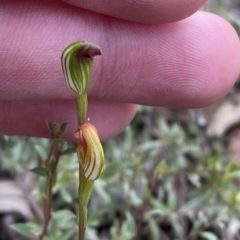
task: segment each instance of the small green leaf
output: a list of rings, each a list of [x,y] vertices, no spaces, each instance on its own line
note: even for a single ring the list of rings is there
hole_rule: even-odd
[[[230,162],[227,167],[227,171],[225,172],[231,173],[235,172],[239,170],[239,168],[238,164],[237,164],[234,162]]]
[[[60,133],[63,134],[66,130],[68,126],[68,123],[62,123],[60,127]]]
[[[162,175],[166,172],[168,166],[167,165],[165,161],[161,161],[157,166],[154,171],[154,176],[155,178],[159,178],[163,176]]]
[[[74,153],[76,153],[76,147],[73,147],[69,148],[63,151],[61,155],[66,155]]]
[[[155,220],[152,219],[154,218],[149,218],[148,220],[150,229],[151,239],[153,240],[157,240],[161,239],[160,236],[160,230],[158,225]]]
[[[52,130],[53,132],[54,123],[50,121],[46,121],[47,126],[51,132]]]
[[[63,200],[68,203],[72,203],[73,202],[73,198],[71,194],[64,188],[63,189],[62,188],[60,192],[62,199]]]
[[[58,237],[58,240],[66,240],[73,239],[74,233],[74,231],[71,231],[67,232]]]
[[[207,231],[201,233],[201,237],[202,237],[207,240],[219,240],[217,236],[211,232]]]
[[[96,192],[106,204],[111,202],[111,198],[108,192],[105,188],[106,188],[106,182],[102,181],[104,180],[99,179],[99,180],[95,182],[95,190]]]
[[[131,214],[129,213],[131,212],[126,212],[125,216],[126,218],[124,222],[123,222],[121,227],[121,231],[124,235],[125,238],[123,239],[132,239],[134,235],[136,232],[136,224],[135,220]]]
[[[34,145],[35,148],[38,154],[41,159],[41,160],[45,160],[47,157],[47,153],[45,149],[40,145]]]
[[[49,176],[49,172],[47,171],[48,170],[42,167],[36,167],[30,170],[30,171],[35,173],[36,174],[40,176],[48,177]]]
[[[58,218],[62,220],[63,221],[68,221],[72,219],[76,220],[77,219],[76,215],[72,212],[68,210],[57,210],[59,211],[55,212],[53,217],[56,218]]]
[[[38,224],[30,222],[22,224],[17,224],[11,225],[12,230],[13,229],[20,234],[31,239],[36,239],[36,238],[41,232],[41,228]]]

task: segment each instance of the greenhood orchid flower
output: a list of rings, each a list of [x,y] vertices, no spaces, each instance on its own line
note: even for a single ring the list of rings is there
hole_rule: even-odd
[[[86,121],[86,117],[88,105],[87,94],[86,92],[89,85],[91,74],[93,63],[94,56],[101,55],[101,49],[97,45],[87,42],[83,41],[79,41],[71,44],[65,48],[62,54],[61,59],[62,68],[68,87],[72,90],[77,94],[76,103],[77,101],[77,109],[78,121],[80,125]]]
[[[82,41],[78,41],[80,42],[75,42],[71,44],[63,51],[61,59],[63,72],[68,86],[79,95],[81,95],[85,93],[89,84],[92,69],[93,61],[93,57],[97,55],[101,55],[101,49],[96,45],[92,44]]]
[[[78,147],[77,148],[77,152],[78,158],[83,169],[84,175],[86,179],[92,180],[96,180],[101,174],[103,169],[104,163],[104,154],[102,146],[100,140],[98,136],[97,130],[93,125],[88,122],[84,122],[86,123],[81,124],[78,129],[75,133],[74,136],[78,139],[79,143]]]

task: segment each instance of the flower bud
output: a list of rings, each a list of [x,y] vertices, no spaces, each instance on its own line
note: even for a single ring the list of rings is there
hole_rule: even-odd
[[[83,169],[84,174],[85,178],[91,180],[95,180],[99,177],[102,172],[104,165],[104,154],[102,146],[98,135],[97,130],[93,125],[88,122],[84,122],[86,123],[81,124],[78,129],[75,133],[74,136],[78,139],[79,143],[78,147],[77,148],[77,152],[78,158]]]

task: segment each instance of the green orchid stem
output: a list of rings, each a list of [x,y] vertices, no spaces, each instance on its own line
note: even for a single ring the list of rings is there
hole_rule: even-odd
[[[78,189],[79,207],[78,220],[79,230],[78,239],[80,240],[84,240],[86,227],[87,225],[87,207],[92,191],[94,183],[94,182],[95,181],[86,179],[84,175],[83,169],[80,162],[79,163],[79,191]],[[88,105],[88,100],[86,92],[85,94],[77,95],[76,101],[77,103],[77,108],[78,124],[80,125],[86,122],[86,118]]]
[[[79,188],[78,192],[79,204],[78,223],[79,227],[78,239],[80,240],[84,240],[86,227],[87,225],[87,206],[92,192],[94,181],[86,179],[84,175],[83,169],[80,162],[79,163]],[[88,105],[88,101],[87,94],[85,93],[83,94],[79,95],[78,94],[76,99],[77,107],[78,124],[80,125],[84,123],[86,120],[87,111]]]
[[[78,240],[84,240],[85,232],[87,224],[87,207],[92,191],[94,183],[94,180],[89,180],[84,177],[84,174],[81,166],[79,162],[79,212],[78,217],[79,233]]]
[[[84,123],[85,121],[86,123],[86,117],[87,113],[88,103],[87,94],[85,93],[81,95],[77,95],[76,101],[77,105],[77,110],[78,124],[80,125]]]

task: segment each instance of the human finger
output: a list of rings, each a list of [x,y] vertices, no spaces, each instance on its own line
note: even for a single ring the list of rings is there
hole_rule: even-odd
[[[29,1],[27,6],[19,5],[16,12],[6,6],[11,6],[10,2],[6,3],[5,8],[1,8],[1,14],[6,24],[0,26],[0,63],[0,99],[4,100],[41,99],[57,99],[74,98],[74,94],[66,87],[60,64],[60,57],[63,49],[70,43],[77,40],[88,40],[101,45],[104,54],[96,59],[89,92],[90,97],[104,101],[127,102],[157,106],[180,107],[201,107],[212,103],[225,95],[233,85],[239,73],[240,59],[240,49],[238,36],[233,29],[227,22],[216,15],[200,12],[180,22],[162,25],[142,25],[114,19],[110,22],[105,17],[78,9],[72,8],[67,11],[63,6]]]
[[[206,1],[206,0],[168,0],[152,0],[154,1],[142,0],[134,1],[124,0],[118,1],[120,0],[60,0],[60,1],[92,11],[110,16],[141,23],[163,23],[177,21],[185,18],[191,15],[199,9]]]
[[[0,133],[8,135],[23,135],[25,136],[50,137],[50,132],[45,124],[47,120],[60,124],[66,122],[69,124],[63,139],[71,141],[76,141],[73,134],[77,129],[77,121],[75,101],[71,100],[48,100],[46,101],[10,101],[0,102]],[[89,103],[88,119],[98,130],[101,140],[106,140],[115,136],[121,132],[130,122],[134,116],[136,111],[136,107],[134,104],[108,103],[91,99]]]

